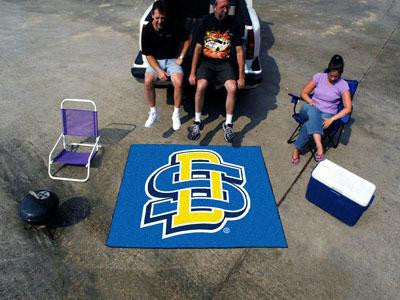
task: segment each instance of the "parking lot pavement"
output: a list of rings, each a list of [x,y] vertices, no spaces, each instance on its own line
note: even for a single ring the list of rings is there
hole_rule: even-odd
[[[214,298],[395,298],[400,280],[399,229],[399,167],[400,163],[399,124],[400,33],[399,29],[400,1],[355,1],[350,5],[345,1],[316,2],[312,1],[253,1],[261,23],[261,59],[265,79],[258,88],[241,95],[237,104],[235,127],[237,138],[234,146],[261,145],[289,245],[289,249],[164,250],[110,249],[105,244],[129,145],[135,143],[225,145],[220,125],[223,120],[223,100],[214,99],[207,104],[207,125],[199,141],[193,142],[186,140],[186,129],[192,121],[193,105],[189,98],[184,102],[182,130],[171,132],[170,116],[172,109],[165,88],[157,91],[161,120],[154,129],[145,129],[143,125],[147,116],[142,84],[136,82],[130,75],[130,66],[138,48],[138,27],[140,16],[151,1],[0,1],[1,114],[0,119],[0,298]],[[305,200],[304,195],[314,162],[303,156],[299,167],[291,167],[289,162],[291,147],[285,142],[294,126],[287,92],[298,92],[311,76],[325,67],[331,56],[336,53],[343,54],[345,61],[345,77],[361,81],[354,102],[351,126],[347,127],[339,147],[328,151],[328,158],[375,184],[377,188],[375,201],[355,227],[347,227]],[[76,184],[49,180],[47,173],[47,156],[60,131],[59,100],[67,98],[93,98],[98,106],[100,131],[104,147],[87,184]],[[18,201],[29,189],[48,188],[60,195],[62,208],[75,218],[68,224],[57,229],[54,242],[43,234],[25,230],[18,218]],[[88,214],[83,216],[67,204],[80,202]]]

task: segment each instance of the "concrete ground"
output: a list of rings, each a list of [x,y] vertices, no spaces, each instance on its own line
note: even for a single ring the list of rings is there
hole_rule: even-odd
[[[138,25],[141,14],[152,1],[102,1],[44,0],[32,1],[0,0],[0,104],[0,299],[21,299],[100,298],[105,299],[144,298],[179,298],[256,299],[260,298],[341,299],[370,298],[398,299],[400,276],[400,187],[399,101],[400,87],[400,0],[316,1],[253,1],[262,29],[261,59],[264,70],[264,80],[260,87],[240,96],[236,112],[235,130],[237,134],[235,145],[261,145],[289,246],[284,249],[145,250],[107,248],[105,244],[129,146],[134,143],[225,145],[221,125],[223,103],[209,106],[206,127],[200,140],[192,143],[186,139],[186,128],[192,123],[193,105],[189,98],[184,104],[183,129],[175,133],[170,130],[172,106],[166,99],[166,89],[158,90],[158,104],[163,118],[154,130],[143,127],[147,114],[142,85],[130,76],[130,67],[138,48]],[[346,60],[345,77],[360,80],[360,86],[355,98],[351,126],[347,126],[339,148],[328,151],[328,158],[375,184],[377,188],[375,201],[354,227],[348,227],[308,202],[304,197],[310,174],[315,165],[308,154],[302,157],[300,166],[293,167],[288,164],[292,147],[285,142],[294,126],[287,92],[298,92],[311,76],[324,68],[334,53],[342,54]],[[47,156],[60,131],[59,102],[66,97],[95,99],[98,106],[99,120],[104,148],[92,171],[91,179],[85,185],[50,180],[47,175]],[[55,232],[55,241],[50,241],[44,233],[26,230],[18,217],[19,200],[28,190],[49,188],[60,196],[63,220]]]

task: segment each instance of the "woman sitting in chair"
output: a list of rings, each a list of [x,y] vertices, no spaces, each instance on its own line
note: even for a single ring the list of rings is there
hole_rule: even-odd
[[[343,72],[344,64],[343,58],[339,55],[334,55],[331,60],[325,73],[316,73],[313,77],[306,85],[301,92],[301,98],[307,103],[302,106],[299,114],[303,120],[306,120],[302,126],[298,136],[294,144],[295,148],[292,154],[292,164],[297,165],[300,160],[299,153],[307,143],[312,134],[316,147],[316,153],[315,157],[318,162],[325,159],[322,141],[323,130],[329,127],[334,121],[339,119],[350,113],[352,108],[351,103],[351,98],[348,83],[340,77]],[[342,100],[344,108],[338,112],[338,105]]]

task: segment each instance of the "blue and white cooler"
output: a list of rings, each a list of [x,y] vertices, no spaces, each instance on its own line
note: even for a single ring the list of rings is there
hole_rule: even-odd
[[[354,174],[340,166],[326,159],[318,164],[318,165],[313,171],[307,188],[306,197],[308,200],[332,215],[346,224],[351,226],[355,225],[363,213],[371,204],[374,197],[375,185],[360,177]]]

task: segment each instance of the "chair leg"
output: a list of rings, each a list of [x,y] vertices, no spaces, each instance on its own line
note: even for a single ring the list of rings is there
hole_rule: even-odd
[[[54,180],[70,181],[77,182],[85,182],[89,179],[90,173],[90,165],[86,165],[85,167],[86,169],[86,177],[84,178],[78,179],[80,178],[73,178],[65,177],[55,176],[55,174],[52,174],[51,169],[51,164],[49,164],[48,173],[49,177]]]
[[[295,138],[298,136],[300,127],[301,127],[300,123],[293,132],[289,139],[287,141],[288,144],[291,144],[295,142],[296,140]]]
[[[333,147],[336,148],[337,148],[338,144],[339,144],[342,133],[344,128],[344,124],[339,128],[338,132],[339,130],[339,134],[335,143],[333,143]],[[335,134],[336,136],[336,133]]]
[[[332,134],[326,134],[326,138],[330,144],[333,148],[337,148],[338,144],[339,144],[341,135],[344,127],[344,124],[343,124]],[[335,136],[336,136],[339,131],[339,134],[336,140],[335,142]]]
[[[315,162],[317,162],[316,155],[316,151],[317,153],[315,145],[311,138],[310,138],[308,142],[307,141],[307,145],[312,155]]]

